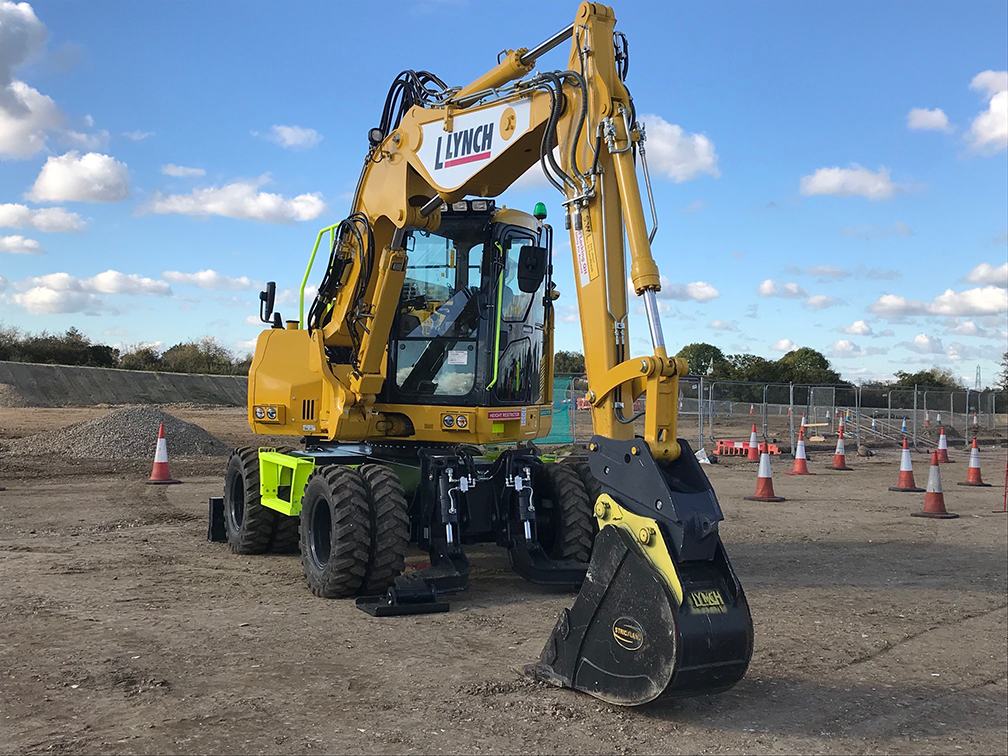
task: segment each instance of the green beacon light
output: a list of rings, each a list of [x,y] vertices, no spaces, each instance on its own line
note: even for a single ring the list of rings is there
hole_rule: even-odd
[[[537,202],[534,207],[533,215],[537,220],[542,221],[547,218],[547,212],[545,204],[542,202]]]

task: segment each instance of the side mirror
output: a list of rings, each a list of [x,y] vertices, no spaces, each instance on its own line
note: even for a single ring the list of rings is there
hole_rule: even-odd
[[[537,291],[541,284],[545,275],[547,266],[547,251],[545,247],[527,245],[520,248],[518,261],[517,280],[520,291],[527,293],[533,293]]]
[[[260,319],[265,323],[271,323],[274,308],[276,291],[276,286],[275,282],[271,281],[266,284],[266,289],[260,293]]]

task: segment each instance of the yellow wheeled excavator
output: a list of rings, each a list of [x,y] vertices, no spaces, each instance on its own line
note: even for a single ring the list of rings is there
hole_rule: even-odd
[[[506,50],[491,71],[458,88],[425,71],[404,71],[394,80],[370,144],[348,218],[320,232],[304,279],[299,317],[285,321],[274,309],[275,284],[261,294],[260,317],[273,326],[260,334],[249,376],[248,421],[256,433],[299,438],[297,449],[236,449],[227,467],[224,496],[210,500],[210,535],[240,553],[299,550],[308,586],[318,597],[356,597],[358,607],[376,616],[446,611],[445,595],[465,589],[470,571],[464,545],[492,541],[507,549],[514,570],[532,582],[581,589],[572,606],[561,613],[537,663],[527,666],[528,675],[618,704],[637,705],[664,695],[702,694],[727,689],[743,676],[752,653],[752,624],[746,600],[718,534],[721,508],[687,441],[676,437],[678,381],[688,365],[666,353],[656,297],[662,283],[650,247],[658,226],[646,163],[646,134],[626,85],[629,50],[610,7],[584,1],[572,24],[533,49]],[[593,429],[586,457],[546,462],[532,443],[550,431],[555,286],[552,229],[540,204],[532,215],[496,205],[496,198],[536,163],[563,196],[564,224],[570,235]],[[629,356],[627,275],[646,312],[654,353]],[[328,250],[317,294],[305,314],[304,292],[318,249]],[[565,70],[536,69],[540,56],[569,40],[570,56]],[[409,542],[429,551],[431,566],[401,575]],[[635,436],[632,406],[643,398],[643,436]],[[637,176],[643,176],[651,219],[649,230]]]

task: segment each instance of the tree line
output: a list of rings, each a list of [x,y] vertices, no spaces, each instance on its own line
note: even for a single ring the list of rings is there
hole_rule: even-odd
[[[247,375],[253,355],[237,356],[211,336],[176,344],[163,351],[153,346],[144,344],[129,346],[122,349],[94,342],[74,327],[61,334],[51,334],[44,331],[39,334],[23,333],[15,328],[0,328],[0,360],[31,363],[97,367],[147,371],[229,375]]]
[[[823,354],[809,347],[803,347],[788,353],[776,360],[771,360],[752,354],[724,354],[722,350],[711,344],[700,342],[687,344],[675,356],[686,359],[692,375],[703,375],[705,380],[814,385],[829,385],[853,387],[852,383],[843,379]],[[965,385],[950,369],[935,366],[914,372],[895,371],[895,380],[887,382],[875,381],[861,384],[864,388],[931,387],[954,389],[966,389]],[[559,375],[584,373],[584,356],[579,352],[561,351],[555,354],[554,372]],[[1008,351],[1002,356],[1002,372],[992,387],[998,390],[1008,390]]]

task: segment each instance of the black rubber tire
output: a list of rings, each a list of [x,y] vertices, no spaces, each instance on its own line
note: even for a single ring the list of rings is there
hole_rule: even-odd
[[[593,502],[589,503],[589,495],[576,471],[567,465],[545,463],[534,481],[538,539],[546,552],[551,558],[589,562],[592,545]],[[537,517],[543,508],[547,509],[541,520]]]
[[[315,469],[309,477],[305,489],[300,516],[300,554],[306,580],[311,591],[317,596],[327,598],[345,598],[358,594],[367,576],[371,544],[371,520],[369,499],[363,479],[355,470],[341,465],[331,465]]]
[[[258,449],[246,447],[234,450],[227,465],[224,488],[224,518],[228,542],[232,552],[238,554],[262,554],[272,547],[278,512],[263,506],[260,502]]]
[[[361,591],[365,595],[383,593],[404,570],[406,550],[409,542],[409,528],[408,505],[400,480],[393,470],[386,465],[373,463],[358,466],[357,471],[363,480],[368,493],[371,518],[371,543],[369,569]]]
[[[602,488],[601,484],[591,471],[589,463],[583,459],[566,459],[561,464],[569,466],[576,472],[584,485],[588,494],[589,501],[592,514],[592,543],[599,532],[598,520],[594,517],[594,506],[599,496],[602,492]]]
[[[299,552],[300,536],[300,516],[290,516],[277,512],[277,520],[276,529],[272,546],[272,552],[282,554],[292,554]]]

